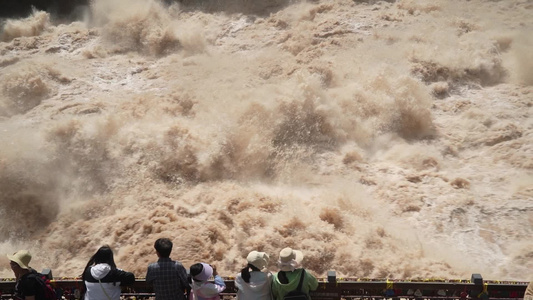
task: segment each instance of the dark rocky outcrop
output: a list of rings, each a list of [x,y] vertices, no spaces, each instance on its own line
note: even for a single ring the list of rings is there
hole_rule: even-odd
[[[32,6],[38,10],[46,11],[56,16],[63,17],[68,17],[75,13],[78,7],[88,5],[89,0],[2,0],[0,3],[0,18],[10,18],[27,17],[32,11]]]

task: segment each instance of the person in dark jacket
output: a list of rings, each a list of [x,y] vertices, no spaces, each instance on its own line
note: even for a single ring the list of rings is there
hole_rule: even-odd
[[[160,238],[155,241],[154,246],[159,261],[149,264],[147,269],[146,278],[146,283],[154,288],[155,300],[187,300],[190,289],[187,278],[187,272],[183,265],[178,261],[172,260],[170,256],[172,250],[173,244],[171,240],[167,238]]]
[[[10,261],[10,266],[14,273],[16,280],[15,292],[18,299],[31,300],[37,300],[42,296],[40,292],[41,287],[34,278],[36,275],[38,273],[29,266],[32,256],[28,250],[21,250],[16,252],[12,255],[7,255],[7,257]]]
[[[82,276],[86,289],[84,300],[120,300],[121,286],[134,284],[135,278],[134,274],[117,268],[114,260],[113,253],[110,247],[106,245],[99,248],[95,254],[90,259],[85,268]]]

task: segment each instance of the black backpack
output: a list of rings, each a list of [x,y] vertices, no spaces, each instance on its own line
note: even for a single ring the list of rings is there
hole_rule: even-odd
[[[286,294],[283,298],[283,300],[308,300],[309,298],[307,294],[302,291],[302,287],[305,275],[305,269],[302,269],[299,282],[297,289],[290,292]]]
[[[36,272],[29,275],[28,278],[33,278],[37,283],[37,287],[38,285],[39,289],[36,296],[36,300],[58,300],[56,292],[52,286],[51,287],[50,280],[44,275]]]

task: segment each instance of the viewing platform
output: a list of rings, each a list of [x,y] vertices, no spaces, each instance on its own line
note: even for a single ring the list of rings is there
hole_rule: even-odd
[[[451,300],[480,299],[484,300],[493,299],[523,299],[528,282],[502,281],[484,280],[480,274],[472,274],[471,280],[458,280],[435,279],[413,280],[379,279],[355,278],[337,278],[334,271],[329,271],[327,278],[319,278],[319,285],[316,291],[310,293],[312,300],[366,299],[370,300],[386,299],[397,300],[401,299],[412,300]],[[78,278],[53,278],[51,270],[46,269],[41,272],[49,277],[52,286],[56,289],[58,297],[69,300],[80,299],[80,294],[83,287],[82,281]],[[122,296],[127,299],[147,299],[154,296],[151,289],[142,278],[138,278],[134,284],[123,288]],[[11,278],[0,279],[0,299],[12,299],[16,282]],[[225,277],[226,290],[222,293],[223,299],[232,299],[236,294],[233,277]]]

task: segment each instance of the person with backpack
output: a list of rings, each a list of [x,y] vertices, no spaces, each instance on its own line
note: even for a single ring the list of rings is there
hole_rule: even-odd
[[[251,251],[247,257],[247,266],[238,273],[235,279],[235,286],[237,289],[237,300],[271,300],[271,289],[272,275],[269,271],[261,272],[267,267],[269,260],[269,256],[265,252]]]
[[[219,300],[221,299],[219,294],[226,288],[224,280],[218,274],[215,266],[209,264],[203,263],[196,263],[190,267],[190,283],[192,292],[189,299],[192,300]],[[213,276],[214,278],[214,283],[207,281]]]
[[[10,266],[16,278],[15,292],[17,299],[30,300],[56,300],[56,294],[49,284],[47,284],[43,278],[44,276],[32,269],[29,265],[32,257],[30,252],[27,250],[20,250],[11,255],[7,255],[7,257],[10,261]]]
[[[120,300],[121,290],[121,286],[130,285],[135,282],[135,277],[133,273],[122,270],[117,267],[114,261],[113,252],[109,246],[106,245],[99,248],[95,254],[90,258],[83,272],[82,277],[85,287],[85,293],[84,300]]]
[[[303,259],[304,257],[301,251],[290,248],[285,248],[280,252],[278,264],[280,271],[273,276],[272,287],[272,292],[274,300],[306,300],[311,299],[308,292],[316,290],[318,286],[318,282],[315,276],[305,270],[302,266]]]

